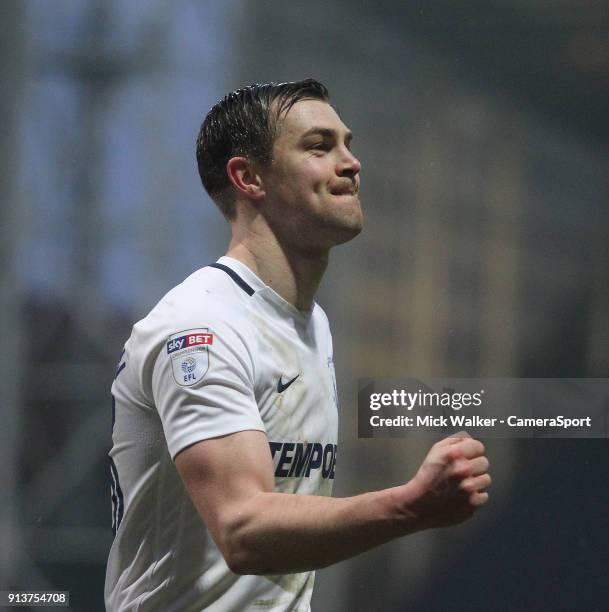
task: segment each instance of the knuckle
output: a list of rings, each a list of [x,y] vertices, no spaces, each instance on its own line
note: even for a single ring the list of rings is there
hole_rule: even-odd
[[[480,507],[484,502],[480,495],[481,494],[472,494],[469,498],[469,505],[474,511]]]
[[[433,444],[431,448],[432,450],[436,450],[437,451],[445,447],[445,440],[439,440],[439,441]]]
[[[454,484],[459,485],[463,482],[467,480],[470,474],[460,468],[459,470],[455,470],[450,474],[450,478]]]
[[[452,476],[457,479],[463,479],[469,477],[471,474],[471,467],[467,461],[462,461],[456,460],[453,464],[450,471],[451,475]]]
[[[445,457],[447,463],[454,463],[461,458],[463,454],[461,449],[455,446],[449,448],[446,452]]]
[[[469,479],[465,479],[460,482],[458,486],[459,486],[459,489],[467,493],[471,493],[474,492],[475,488],[473,482]]]

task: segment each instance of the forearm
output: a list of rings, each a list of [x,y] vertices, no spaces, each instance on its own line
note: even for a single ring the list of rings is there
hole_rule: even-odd
[[[203,441],[187,449],[176,457],[176,465],[203,520],[232,570],[244,574],[281,574],[320,568],[354,556],[403,535],[431,527],[444,527],[464,522],[489,499],[486,490],[491,483],[483,445],[463,433],[437,442],[430,450],[413,479],[401,486],[347,498],[335,498],[272,492],[274,484],[271,458],[264,434],[257,431],[246,431],[227,436]]]
[[[239,573],[262,574],[290,573],[320,568],[354,556],[396,538],[424,528],[423,524],[414,512],[409,512],[409,497],[414,498],[413,484],[409,483],[402,486],[347,498],[337,498],[279,493],[259,493],[247,500],[233,516],[229,516],[223,531],[221,546],[232,569]]]

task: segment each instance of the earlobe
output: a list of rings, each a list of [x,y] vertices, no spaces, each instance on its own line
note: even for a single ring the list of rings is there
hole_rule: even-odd
[[[234,157],[228,160],[226,169],[228,177],[231,183],[236,190],[250,199],[257,200],[264,196],[264,191],[261,178],[250,160],[245,157]]]

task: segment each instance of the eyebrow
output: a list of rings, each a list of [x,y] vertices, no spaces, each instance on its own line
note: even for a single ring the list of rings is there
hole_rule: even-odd
[[[336,137],[338,133],[336,130],[328,128],[320,127],[313,127],[308,130],[301,136],[301,140],[303,140],[307,137],[313,135],[320,135],[324,137]],[[345,134],[345,141],[347,144],[352,141],[353,135],[351,131],[347,130]]]

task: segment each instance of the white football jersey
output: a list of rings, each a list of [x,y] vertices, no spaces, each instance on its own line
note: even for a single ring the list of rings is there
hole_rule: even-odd
[[[275,491],[300,494],[331,495],[337,447],[337,399],[330,330],[324,311],[316,304],[308,314],[297,310],[261,281],[247,266],[231,258],[223,257],[216,263],[197,271],[163,297],[146,318],[135,324],[120,360],[113,386],[113,446],[110,453],[114,540],[109,556],[105,587],[106,608],[111,611],[180,611],[309,610],[315,572],[269,576],[237,575],[231,572],[193,505],[172,461],[180,451],[198,441],[245,430],[266,431],[275,471]]]

